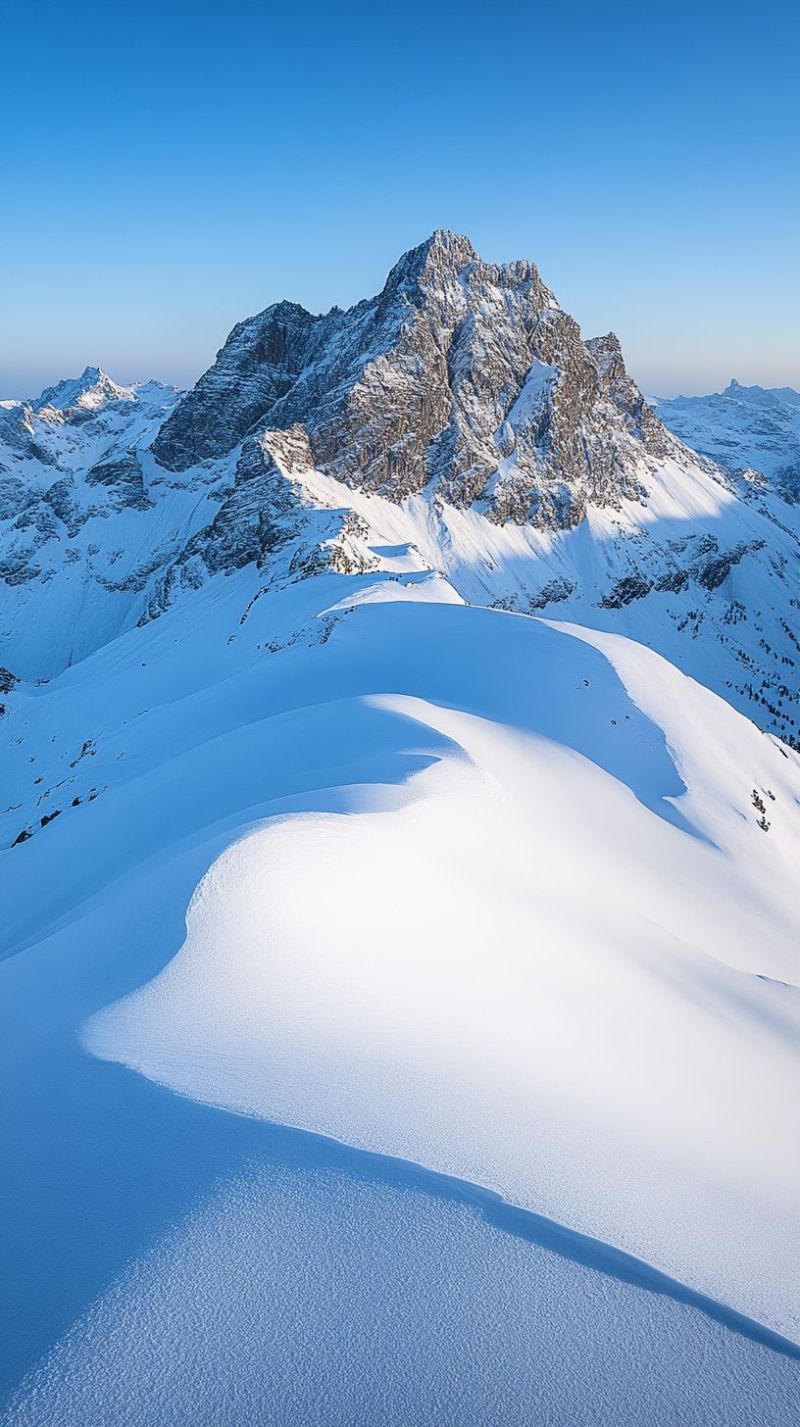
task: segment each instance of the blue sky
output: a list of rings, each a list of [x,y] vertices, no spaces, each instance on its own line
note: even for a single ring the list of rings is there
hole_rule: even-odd
[[[97,362],[121,380],[157,375],[186,385],[209,364],[234,322],[284,296],[319,310],[376,292],[396,257],[440,225],[466,232],[488,260],[530,256],[588,336],[613,327],[622,340],[630,368],[647,390],[666,393],[715,389],[729,379],[800,386],[800,108],[796,75],[800,21],[789,3],[601,4],[426,4],[210,3],[174,0],[26,7],[0,0],[0,131],[4,136],[0,252],[0,393],[29,396],[48,382]]]

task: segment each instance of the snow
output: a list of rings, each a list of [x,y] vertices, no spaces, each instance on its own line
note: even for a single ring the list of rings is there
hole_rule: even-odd
[[[190,903],[185,945],[156,980],[87,1023],[85,1046],[191,1096],[408,1159],[497,1190],[506,1198],[625,1248],[704,1292],[786,1333],[796,1332],[796,1146],[787,1131],[784,1107],[796,1084],[797,1002],[782,983],[796,981],[797,920],[793,871],[800,846],[797,763],[706,691],[624,641],[619,666],[571,635],[535,621],[457,605],[392,602],[356,608],[321,649],[287,656],[287,681],[232,679],[214,690],[218,730],[228,699],[239,709],[228,730],[144,776],[140,753],[119,807],[128,831],[125,861],[134,862],[131,838],[178,842],[190,831],[174,796],[206,769],[194,801],[213,803],[213,822],[245,796],[302,798],[300,805],[239,837],[214,863]],[[368,788],[388,755],[423,760],[404,793]],[[308,803],[309,787],[346,790],[347,818]],[[752,789],[774,794],[768,834],[757,827]],[[169,705],[147,730],[147,758],[175,715]],[[157,837],[136,827],[145,807],[161,807]],[[257,722],[242,719],[246,699],[258,697]],[[683,727],[674,718],[678,699],[687,711]]]
[[[527,1423],[535,1400],[543,1422],[792,1422],[800,1334],[797,1098],[800,759],[711,691],[748,705],[732,683],[738,657],[791,659],[791,632],[779,623],[797,579],[796,517],[776,495],[745,501],[718,470],[670,459],[641,473],[649,498],[591,512],[573,531],[502,525],[420,494],[397,505],[308,470],[289,473],[308,507],[308,530],[329,530],[318,511],[354,512],[345,547],[364,573],[293,580],[248,566],[183,593],[159,620],[140,625],[155,571],[212,517],[236,458],[168,477],[145,451],[173,396],[152,384],[76,426],[32,412],[33,428],[73,475],[83,518],[70,562],[58,534],[39,547],[49,577],[6,587],[4,663],[23,679],[7,700],[0,837],[4,908],[0,1000],[9,1346],[2,1387],[18,1390],[6,1420],[17,1423],[254,1421]],[[664,593],[655,584],[682,540],[714,538],[720,551],[748,547],[728,572],[718,619],[709,595],[702,639],[680,630],[698,612],[698,587]],[[151,508],[94,509],[86,472],[136,446]],[[612,610],[601,597],[634,566],[653,581],[649,597]],[[38,491],[60,473],[25,458],[23,475]],[[741,595],[752,618],[732,626],[724,619]],[[359,1399],[342,1357],[363,1361]],[[530,617],[544,588],[549,620]]]
[[[29,406],[21,407],[38,450],[49,453],[49,464],[37,459],[28,448],[11,452],[6,462],[0,435],[0,529],[5,559],[19,549],[23,562],[23,577],[4,585],[0,629],[4,661],[20,678],[48,679],[137,623],[144,610],[153,575],[181,542],[217,510],[212,498],[184,482],[166,482],[145,451],[139,454],[147,496],[140,506],[120,504],[107,487],[86,482],[93,465],[123,459],[130,450],[148,445],[178,393],[153,381],[125,390],[101,373],[102,384],[93,379],[97,369],[88,369],[81,378],[60,384],[65,405],[82,393],[76,405],[90,409],[91,419],[73,425],[52,405],[35,411]],[[69,484],[66,500],[72,523],[65,527],[48,504],[47,491],[64,480]],[[7,502],[1,499],[4,475],[12,489]]]
[[[664,1294],[589,1266],[576,1250],[513,1230],[481,1206],[420,1178],[395,1179],[363,1164],[316,1163],[306,1147],[288,1163],[252,1164],[216,1187],[93,1305],[23,1386],[4,1419],[8,1427],[77,1427],[106,1422],[125,1427],[225,1422],[226,1427],[296,1423],[322,1427],[403,1423],[410,1427],[530,1426],[532,1406],[542,1427],[593,1427],[601,1423],[750,1427],[753,1422],[789,1427],[795,1417],[798,1365]]]
[[[800,472],[800,394],[788,387],[771,389],[743,385],[733,380],[723,392],[703,396],[653,400],[653,404],[664,423],[692,447],[733,471],[756,470],[781,487],[787,485],[796,497]]]
[[[798,761],[707,691],[631,641],[441,600],[440,581],[409,586],[388,574],[353,579],[330,575],[258,599],[239,625],[253,583],[247,571],[214,581],[152,625],[130,632],[40,690],[18,690],[8,734],[19,739],[16,799],[41,767],[48,783],[66,777],[62,816],[10,853],[3,932],[11,958],[1,963],[10,1266],[9,1386],[21,1385],[9,1423],[182,1420],[353,1420],[486,1421],[498,1401],[507,1422],[524,1421],[533,1395],[553,1424],[624,1412],[626,1421],[681,1421],[692,1398],[698,1422],[791,1421],[798,1362],[759,1323],[797,1341],[797,1160],[787,1108],[796,1092]],[[276,1121],[305,1130],[289,1170]],[[340,1343],[367,1362],[357,1403]],[[769,832],[758,828],[752,789],[768,803]],[[97,747],[67,771],[89,734]],[[442,1404],[424,1416],[438,1382]]]
[[[88,366],[79,378],[62,380],[46,390],[32,403],[37,409],[50,408],[59,413],[73,407],[93,411],[115,401],[136,401],[136,393],[134,389],[116,384],[101,368]]]

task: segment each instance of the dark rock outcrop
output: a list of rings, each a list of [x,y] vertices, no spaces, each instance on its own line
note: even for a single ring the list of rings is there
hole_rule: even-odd
[[[95,464],[88,472],[85,479],[88,486],[103,486],[108,488],[118,506],[127,506],[139,509],[146,509],[149,503],[145,488],[141,466],[135,453],[127,453],[120,458]]]
[[[560,528],[580,521],[588,500],[610,503],[641,496],[641,460],[662,455],[670,440],[625,370],[618,342],[611,336],[583,344],[577,324],[560,308],[532,263],[484,264],[465,237],[439,231],[398,261],[379,297],[316,317],[294,304],[281,303],[235,327],[215,363],[165,421],[151,449],[162,466],[178,471],[233,450],[256,425],[261,432],[303,429],[312,465],[346,483],[399,500],[432,483],[445,501],[462,507],[481,501],[492,518]]]

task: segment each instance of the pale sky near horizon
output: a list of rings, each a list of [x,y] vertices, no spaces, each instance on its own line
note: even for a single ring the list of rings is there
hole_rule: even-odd
[[[797,99],[798,12],[787,3],[634,5],[475,4],[342,5],[143,0],[131,9],[85,0],[79,11],[43,0],[34,13],[0,0],[0,121],[5,141],[0,258],[0,396],[32,396],[46,384],[97,363],[123,382],[153,376],[187,385],[205,369],[235,322],[285,296],[319,311],[377,292],[396,257],[440,226],[465,232],[489,261],[530,257],[587,336],[613,328],[621,338],[629,368],[646,391],[665,395],[719,389],[730,380],[800,387],[800,106]]]

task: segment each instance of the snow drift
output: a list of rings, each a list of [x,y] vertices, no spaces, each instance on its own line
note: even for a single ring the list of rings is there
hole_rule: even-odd
[[[254,825],[215,861],[190,902],[184,947],[154,981],[89,1021],[83,1042],[95,1055],[118,1060],[187,1095],[411,1160],[497,1190],[508,1199],[617,1245],[789,1335],[797,1332],[797,1142],[786,1110],[797,1084],[797,923],[795,873],[800,845],[800,779],[795,757],[658,656],[627,641],[469,607],[395,601],[358,607],[296,676],[297,713],[270,713],[269,681],[260,688],[258,742],[280,746],[282,790],[306,795],[306,810]],[[345,726],[358,731],[345,789],[347,813],[308,810],[309,767]],[[396,740],[427,763],[400,790],[373,785],[369,767]],[[234,750],[223,742],[202,752],[223,766]],[[254,786],[269,764],[248,744]]]

